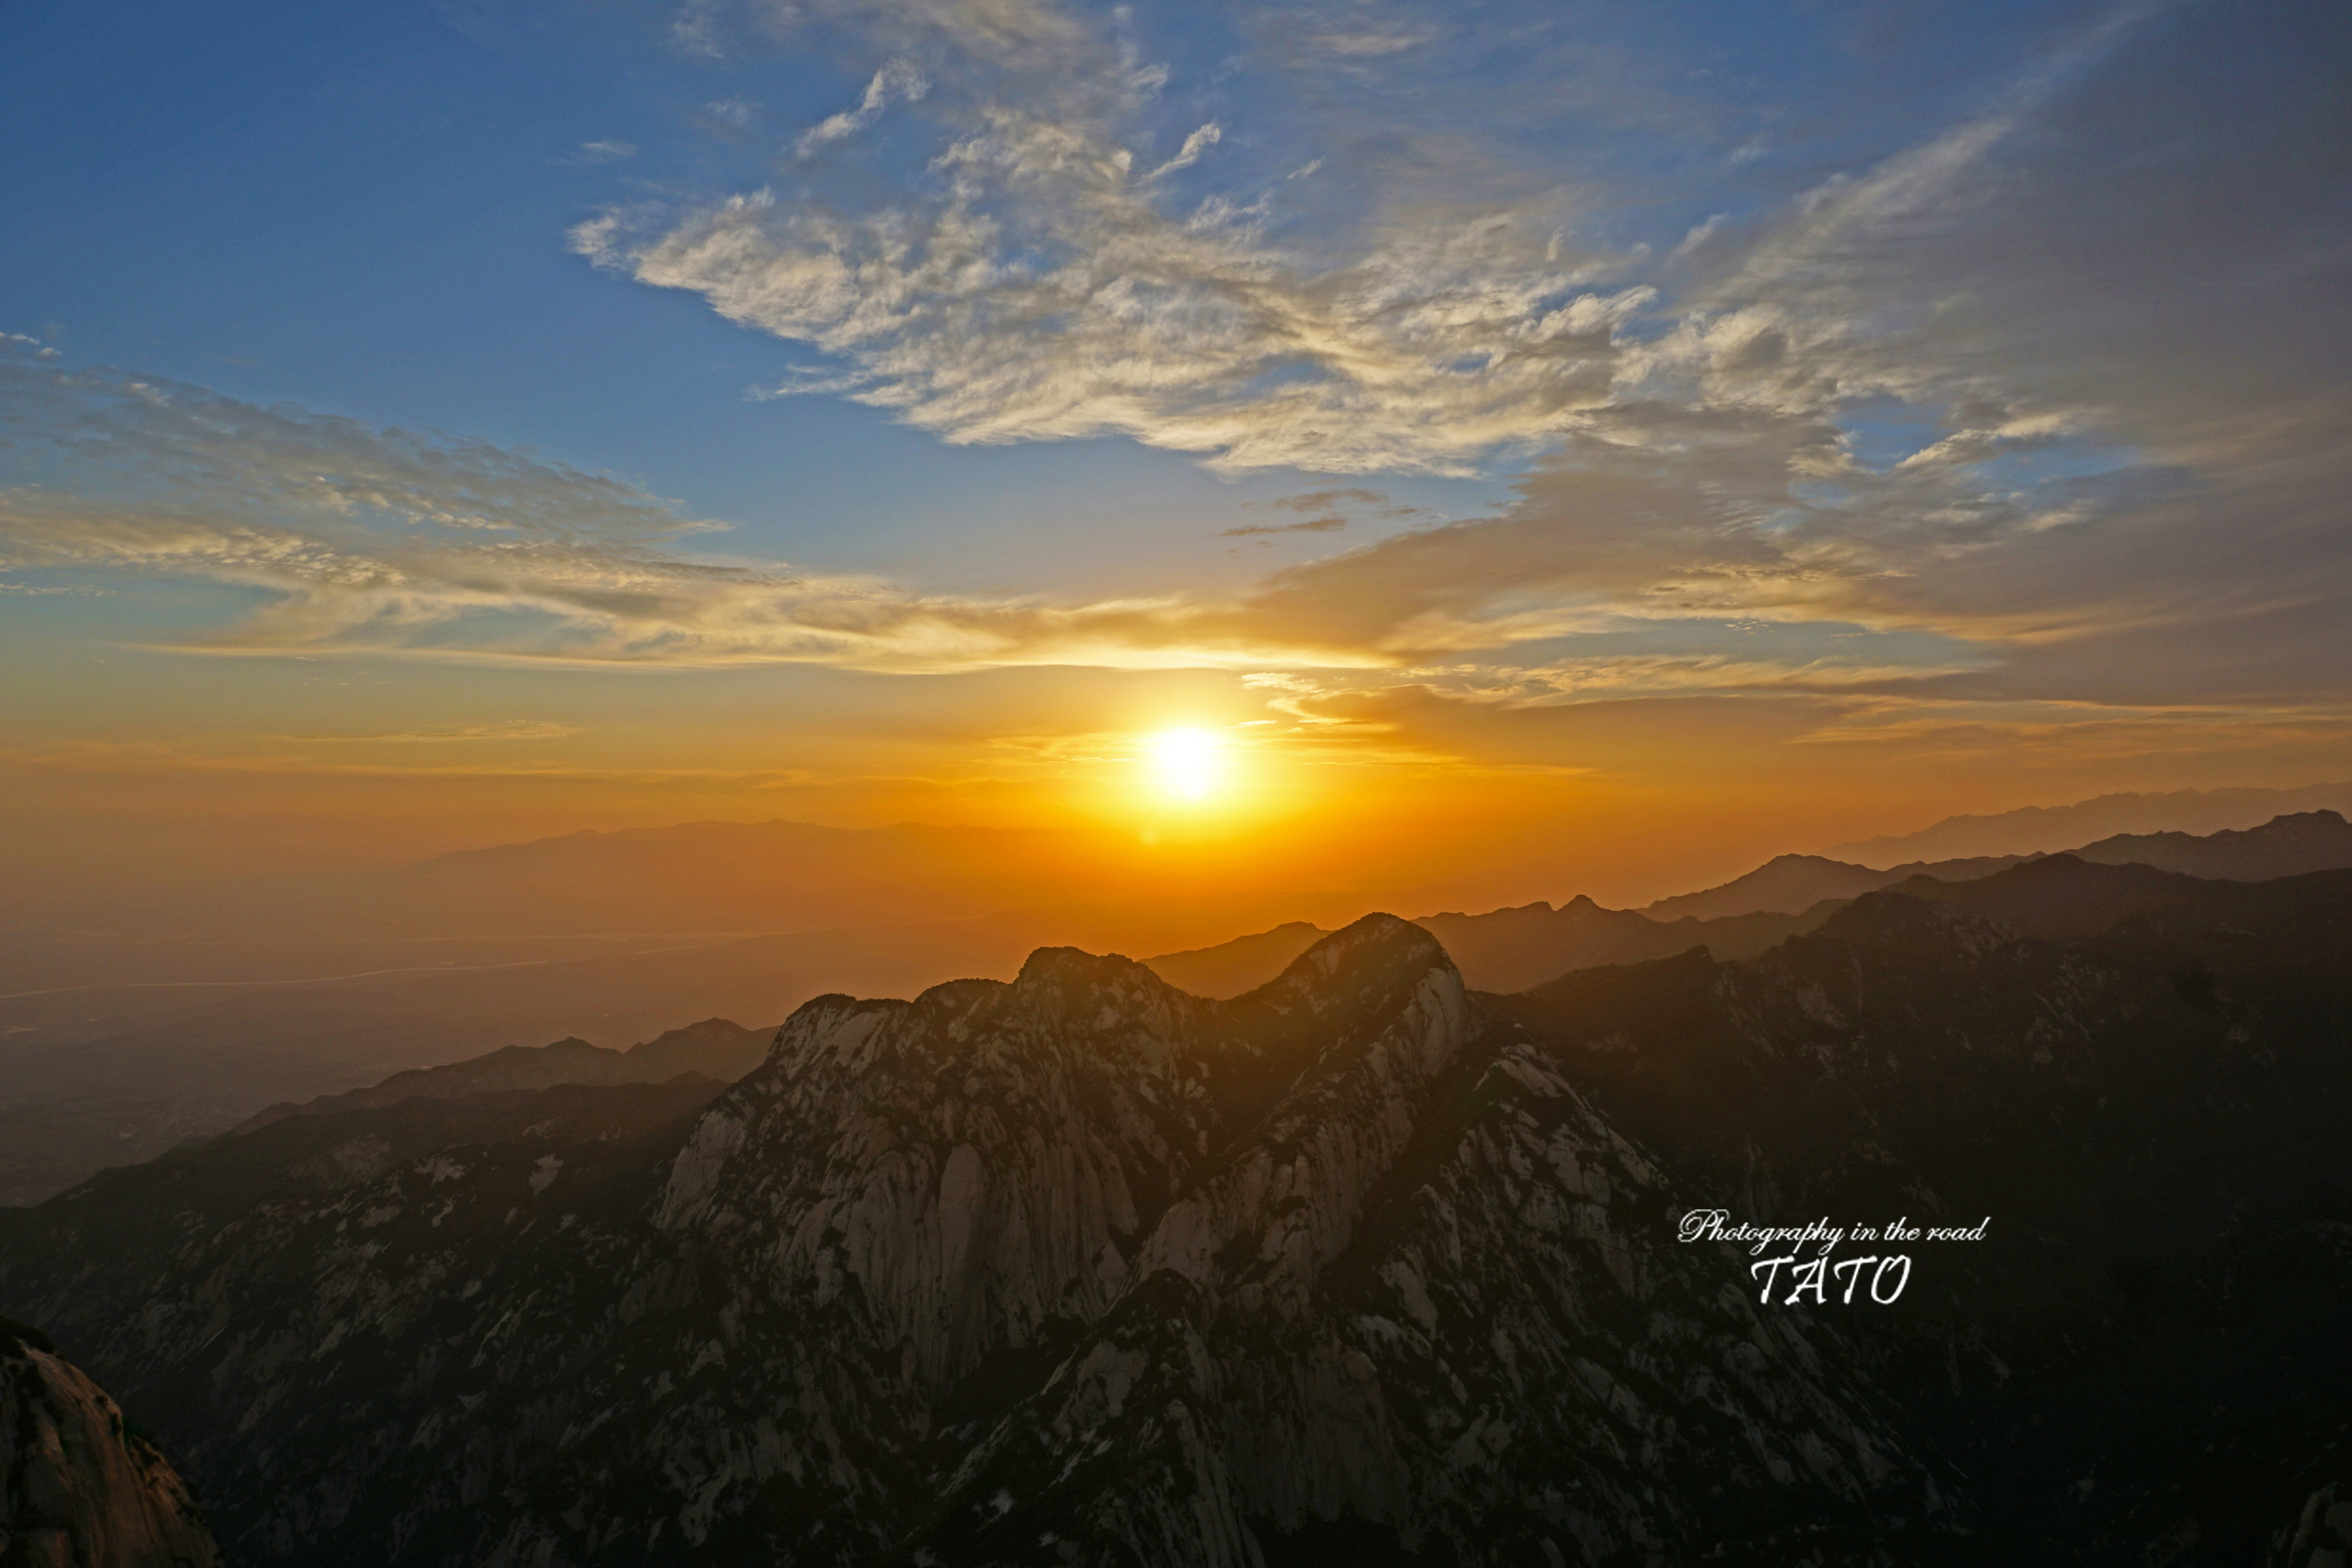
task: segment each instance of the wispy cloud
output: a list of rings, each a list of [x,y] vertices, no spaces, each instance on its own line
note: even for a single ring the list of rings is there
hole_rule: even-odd
[[[856,216],[782,203],[765,192],[733,199],[648,239],[633,238],[609,222],[582,226],[574,242],[585,253],[645,282],[701,292],[727,317],[843,356],[858,376],[857,396],[960,445],[1122,433],[1150,445],[1202,454],[1216,467],[1465,473],[1499,449],[1547,444],[1570,413],[1607,401],[1625,321],[1653,296],[1645,287],[1595,291],[1544,255],[1547,237],[1508,214],[1459,227],[1399,232],[1351,264],[1322,268],[1264,242],[1236,208],[1212,204],[1183,215],[1164,214],[1138,186],[1127,150],[1009,108],[940,156],[949,191],[935,206]],[[1037,197],[1001,208],[997,198],[1031,190]]]
[[[581,143],[569,162],[591,165],[611,163],[634,159],[639,151],[633,143],[612,138],[604,138]]]
[[[835,355],[842,372],[824,384],[960,444],[1122,435],[1234,469],[1289,465],[1318,471],[1468,473],[1496,454],[1526,456],[1555,440],[1564,415],[1606,399],[1626,323],[1654,297],[1646,287],[1609,283],[1610,265],[1560,251],[1557,191],[1465,196],[1383,211],[1367,228],[1324,242],[1276,235],[1310,185],[1234,168],[1250,184],[1186,200],[1168,174],[1202,167],[1236,132],[1223,116],[1192,123],[1171,156],[1147,157],[1163,141],[1162,68],[1145,63],[1120,22],[1037,0],[796,7],[797,25],[844,27],[894,58],[871,79],[858,105],[804,133],[803,153],[853,134],[924,82],[932,154],[925,178],[881,201],[866,187],[751,191],[700,208],[605,214],[573,231],[579,251],[641,282],[699,293],[728,318]],[[1364,58],[1400,52],[1428,30],[1421,25],[1332,35]]]
[[[373,653],[483,660],[693,666],[803,661],[906,671],[1044,663],[1239,668],[1310,658],[1345,663],[1367,657],[1343,648],[1306,653],[1269,625],[1179,597],[1056,605],[1028,599],[917,595],[880,580],[696,561],[676,546],[712,529],[625,481],[478,443],[370,426],[283,406],[263,409],[192,385],[106,371],[69,371],[17,344],[0,353],[1,438],[13,465],[48,482],[0,491],[0,569],[82,567],[193,577],[267,590],[270,600],[242,622],[179,647],[220,655]]]
[[[1189,167],[1199,162],[1205,151],[1222,139],[1223,132],[1221,125],[1212,121],[1198,128],[1187,136],[1176,155],[1152,171],[1146,176],[1147,180],[1155,180],[1168,174]]]
[[[797,156],[806,158],[825,146],[849,139],[872,125],[893,102],[917,101],[929,93],[930,83],[911,60],[890,60],[873,75],[855,109],[834,114],[801,134],[794,142]]]
[[[1233,538],[1267,536],[1289,533],[1318,533],[1337,531],[1347,527],[1349,520],[1339,515],[1328,515],[1289,524],[1267,525],[1245,525],[1221,531],[1219,537]]]
[[[295,742],[379,744],[464,743],[488,742],[529,742],[567,738],[579,732],[574,727],[547,721],[512,721],[504,723],[412,731],[295,733],[266,738]]]
[[[1360,488],[1334,488],[1285,497],[1265,503],[1269,507],[1305,514],[1304,521],[1273,525],[1246,525],[1222,531],[1220,537],[1252,537],[1295,533],[1318,533],[1338,531],[1347,527],[1351,520],[1343,510],[1373,509],[1385,519],[1414,516],[1421,509],[1391,504],[1387,494]]]

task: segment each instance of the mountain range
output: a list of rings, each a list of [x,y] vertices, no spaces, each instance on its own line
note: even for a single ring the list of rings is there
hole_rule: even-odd
[[[540,1047],[510,1047],[461,1062],[397,1073],[374,1086],[312,1099],[301,1104],[280,1102],[255,1114],[232,1131],[246,1132],[294,1115],[316,1116],[394,1106],[415,1099],[454,1100],[488,1093],[544,1089],[560,1084],[598,1085],[663,1082],[692,1077],[723,1084],[742,1077],[763,1059],[773,1031],[750,1030],[723,1018],[710,1018],[639,1044],[623,1053],[572,1037]]]
[[[1499,992],[1520,991],[1573,969],[1663,957],[1702,944],[1720,958],[1745,958],[1821,923],[1843,903],[1861,895],[1915,880],[1970,882],[2042,857],[1996,857],[1900,865],[1881,869],[1804,855],[1784,855],[1724,885],[1657,901],[1641,910],[1608,910],[1581,896],[1560,907],[1539,903],[1478,915],[1453,913],[1422,917],[1416,921],[1440,938],[1475,987]],[[2258,880],[2314,870],[2352,868],[2352,825],[2332,810],[2280,816],[2256,828],[2197,837],[2180,834],[2112,837],[2074,850],[2076,858],[2112,864],[2139,864],[2224,880]],[[1155,956],[1145,961],[1172,983],[1208,995],[1235,995],[1264,983],[1324,933],[1321,928],[1300,921],[1209,948]]]
[[[829,988],[905,995],[959,974],[1010,978],[1027,952],[1089,933],[1129,952],[1155,949],[1128,944],[1196,931],[1227,931],[1246,910],[1155,901],[753,937],[510,938],[484,942],[132,944],[76,938],[67,975],[87,983],[0,997],[0,1202],[37,1202],[96,1169],[144,1159],[237,1125],[271,1103],[299,1103],[525,1042],[574,1037],[599,1050],[652,1038],[685,1017],[776,1018]],[[1825,919],[1840,900],[1923,870],[1906,864],[1883,871],[1807,857],[1782,857],[1734,882],[1637,910],[1605,910],[1588,898],[1492,911],[1421,916],[1478,990],[1517,991],[1581,966],[1666,956],[1702,943],[1721,958],[1748,957]],[[2258,876],[2352,863],[2352,828],[2324,811],[2201,841],[2169,837],[2086,845],[2088,858],[2139,858],[2216,876]],[[1234,996],[1272,978],[1327,929],[1297,920],[1246,939],[1147,959],[1162,976],[1201,995]],[[286,965],[298,979],[246,988],[197,979],[206,963]],[[169,982],[99,983],[110,964],[144,973],[169,961]],[[1948,879],[2007,862],[1944,862],[1925,868]],[[584,1066],[575,1080],[604,1081]]]
[[[1876,866],[1920,860],[2056,852],[2105,837],[2177,832],[2199,835],[2252,827],[2279,816],[2326,810],[2352,813],[2352,781],[2282,789],[2245,787],[2113,794],[2058,806],[2024,807],[1997,814],[1954,816],[1915,832],[1866,838],[1829,847],[1826,856]]]
[[[1740,960],[1703,951],[1580,970],[1513,995],[1478,992],[1423,926],[1373,915],[1316,941],[1270,983],[1227,1001],[1190,994],[1131,961],[1043,948],[1010,981],[957,980],[901,1001],[814,998],[731,1088],[698,1077],[321,1108],[88,1182],[31,1210],[0,1211],[0,1296],[113,1390],[200,1489],[226,1552],[248,1563],[2255,1563],[2318,1568],[2352,1463],[2337,1391],[2352,1372],[2352,1181],[2339,1155],[2352,1042],[2352,870],[2242,883],[2055,855],[1964,883],[1913,876]],[[1871,1260],[1866,1289],[1804,1288],[1800,1258]],[[1685,1229],[1716,1210],[1733,1224],[1814,1234],[1775,1248]]]

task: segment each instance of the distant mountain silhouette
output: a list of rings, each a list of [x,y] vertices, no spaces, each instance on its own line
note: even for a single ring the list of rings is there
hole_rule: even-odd
[[[283,1102],[265,1109],[233,1130],[246,1132],[294,1115],[318,1115],[387,1107],[415,1098],[448,1100],[488,1092],[539,1089],[563,1084],[592,1085],[662,1082],[689,1074],[723,1084],[740,1078],[762,1059],[773,1030],[750,1030],[723,1018],[710,1018],[618,1052],[573,1037],[538,1047],[510,1047],[464,1061],[398,1073],[373,1086],[315,1099],[300,1104]]]
[[[1192,994],[1222,999],[1236,996],[1271,980],[1316,942],[1330,933],[1312,922],[1295,921],[1204,948],[1160,955],[1144,961],[1161,979]]]
[[[2352,826],[2332,810],[2278,816],[2257,827],[2196,837],[2188,834],[2118,835],[2063,851],[2081,859],[2113,864],[2142,864],[2214,879],[2255,880],[2352,866]],[[1826,900],[1851,899],[1922,876],[1947,882],[1968,881],[1993,875],[2034,857],[1990,856],[1937,861],[1911,861],[1881,869],[1816,856],[1780,855],[1761,868],[1713,889],[1657,900],[1641,911],[1653,919],[1688,917],[1710,919],[1751,912],[1800,912]]]
[[[1633,911],[1605,910],[1584,895],[1557,908],[1545,901],[1475,915],[1455,912],[1417,917],[1413,922],[1440,939],[1473,990],[1502,992],[1519,990],[1574,968],[1660,957],[1704,943],[1727,957],[1747,957],[1826,916],[1828,908],[1799,915],[1754,914],[1705,921],[1690,919],[1661,922]],[[1143,961],[1164,979],[1198,995],[1234,997],[1275,979],[1300,952],[1328,933],[1307,922],[1294,922],[1207,948],[1160,955]]]
[[[2192,789],[2158,794],[2114,794],[2063,806],[2021,808],[1999,814],[1954,816],[1915,833],[1868,838],[1830,847],[1828,857],[1877,867],[1925,859],[2059,852],[2105,837],[2173,832],[2201,834],[2251,827],[2276,816],[2323,808],[2352,812],[2352,781],[2283,789],[2252,788]]]
[[[1815,928],[1851,899],[1917,880],[1944,884],[1970,883],[2031,863],[2038,857],[1988,857],[1900,865],[1884,869],[1792,853],[1714,889],[1658,900],[1641,911],[1607,910],[1582,895],[1559,907],[1541,902],[1474,915],[1456,912],[1418,917],[1415,922],[1440,938],[1472,989],[1499,993],[1520,992],[1575,969],[1664,958],[1704,944],[1719,961],[1751,957],[1787,937]],[[2352,865],[2352,826],[2332,811],[2280,817],[2258,828],[2197,838],[2183,835],[2111,838],[2075,852],[2076,860],[2152,865],[2219,879],[2253,880]],[[1307,922],[1295,922],[1221,944],[1145,960],[1162,977],[1202,995],[1235,996],[1271,979],[1325,932]],[[2056,893],[2059,879],[2032,885]],[[2114,885],[2101,882],[2102,899],[2115,894]]]
[[[2021,857],[1989,857],[1929,863],[1914,862],[1883,870],[1810,855],[1785,854],[1729,882],[1712,889],[1656,900],[1641,911],[1655,921],[1691,918],[1708,920],[1754,913],[1800,913],[1825,900],[1852,899],[1920,874],[1954,881],[1992,874],[2017,863]]]
[[[2137,863],[2210,879],[2253,881],[2352,866],[2352,825],[2335,810],[2323,810],[2279,816],[2259,826],[2240,831],[2221,831],[2201,837],[2176,832],[2149,835],[2116,835],[2070,851],[2080,859],[2113,864]]]

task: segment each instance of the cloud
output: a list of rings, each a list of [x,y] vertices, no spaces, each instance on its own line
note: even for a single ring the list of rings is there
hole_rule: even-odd
[[[1343,502],[1370,507],[1385,507],[1389,500],[1385,493],[1360,488],[1335,488],[1308,492],[1278,499],[1266,504],[1280,509],[1302,512],[1324,512],[1331,510]]]
[[[1190,126],[1172,157],[1147,161],[1141,150],[1166,144],[1160,68],[1146,65],[1118,23],[1039,3],[910,4],[796,7],[795,26],[843,29],[901,62],[875,75],[858,108],[809,132],[803,151],[856,131],[914,79],[929,83],[932,158],[912,187],[820,180],[788,194],[755,189],[708,205],[604,214],[573,231],[578,251],[643,283],[698,293],[729,320],[835,355],[839,373],[822,384],[961,445],[1122,435],[1232,470],[1288,465],[1317,471],[1467,474],[1498,454],[1525,456],[1552,443],[1567,414],[1606,398],[1626,323],[1654,297],[1646,287],[1607,284],[1608,267],[1560,252],[1558,191],[1520,189],[1494,199],[1433,169],[1429,201],[1390,205],[1349,233],[1318,237],[1293,221],[1317,187],[1286,179],[1282,168],[1221,167],[1244,184],[1186,203],[1164,175],[1193,167],[1236,133],[1223,116]]]
[[[369,426],[284,405],[263,409],[200,387],[112,371],[66,369],[19,343],[0,347],[0,453],[36,481],[0,492],[0,569],[85,568],[196,578],[261,590],[266,601],[238,624],[178,645],[184,651],[228,655],[349,654],[646,667],[809,662],[904,671],[1055,663],[1125,668],[1242,668],[1300,660],[1348,664],[1366,657],[1350,649],[1304,650],[1266,623],[1176,597],[1060,605],[1025,599],[917,595],[878,580],[695,560],[677,547],[713,530],[628,482],[473,441]]]
[[[577,733],[576,728],[549,721],[510,721],[503,724],[469,726],[425,731],[283,734],[269,739],[310,742],[394,743],[431,743],[527,741],[563,739]]]
[[[1200,127],[1188,135],[1175,156],[1150,172],[1145,178],[1151,181],[1198,163],[1205,150],[1222,139],[1222,127],[1213,121]]]
[[[1390,504],[1385,493],[1359,488],[1335,488],[1282,498],[1263,504],[1307,515],[1306,521],[1291,524],[1243,526],[1223,531],[1218,537],[1252,537],[1295,533],[1335,532],[1347,527],[1350,520],[1339,510],[1342,504],[1378,509],[1383,517],[1396,518],[1413,515],[1421,509]]]
[[[634,144],[618,139],[605,138],[581,143],[571,162],[582,164],[601,164],[625,161],[635,157],[638,150]]]
[[[2326,133],[2330,90],[2300,38],[2317,13],[2294,5],[2251,37],[2209,9],[2124,13],[2032,69],[1986,111],[1698,249],[1696,287],[1619,344],[1607,397],[1565,415],[1558,447],[1535,463],[1496,516],[1409,533],[1276,574],[1255,601],[1269,616],[1407,661],[1479,654],[1508,667],[1512,649],[1606,634],[1627,620],[1689,626],[1717,616],[1857,626],[1876,637],[1932,633],[1976,649],[1973,658],[1919,661],[1908,676],[1912,700],[2210,704],[2332,701],[2352,665],[2352,536],[2340,524],[2352,454],[2324,432],[2352,423],[2344,364],[2352,352],[2352,151]],[[2168,103],[2166,135],[2150,140],[2150,104]]]
[[[1415,49],[1430,42],[1435,36],[1435,29],[1427,26],[1390,31],[1375,29],[1339,29],[1310,33],[1306,39],[1312,47],[1346,58],[1356,59],[1391,56]]]
[[[873,124],[891,103],[919,100],[929,89],[930,82],[909,60],[893,60],[884,65],[870,79],[856,109],[834,114],[802,134],[794,142],[796,155],[804,159],[826,145],[848,139]]]
[[[1221,531],[1219,537],[1232,538],[1276,535],[1286,533],[1315,533],[1335,531],[1347,528],[1349,520],[1339,515],[1328,515],[1295,523],[1280,525],[1246,525]]]
[[[629,239],[608,222],[575,231],[579,249],[649,284],[701,292],[727,318],[840,355],[856,378],[856,396],[959,445],[1122,434],[1234,469],[1286,465],[1323,471],[1467,473],[1497,449],[1546,444],[1571,412],[1605,402],[1620,352],[1616,331],[1652,295],[1644,287],[1597,292],[1544,256],[1546,237],[1515,216],[1396,233],[1350,264],[1320,268],[1263,241],[1244,211],[1213,200],[1184,216],[1163,213],[1139,186],[1127,150],[1014,109],[1000,108],[939,159],[949,187],[936,205],[856,216],[758,195],[734,198],[648,239]]]

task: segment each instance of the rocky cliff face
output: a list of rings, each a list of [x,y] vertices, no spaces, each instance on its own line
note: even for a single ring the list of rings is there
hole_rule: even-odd
[[[1427,931],[1377,916],[1318,942],[1272,984],[1228,1002],[1192,997],[1127,960],[1045,949],[1010,983],[959,981],[905,1002],[824,997],[800,1009],[740,1082],[574,1088],[302,1117],[85,1186],[0,1223],[0,1292],[46,1320],[185,1457],[240,1561],[422,1564],[1496,1563],[2117,1562],[2224,1560],[2258,1551],[2330,1476],[2340,1436],[2311,1393],[2342,1369],[2352,1196],[2319,1139],[2345,1079],[2352,879],[2198,896],[2077,861],[2020,868],[1971,897],[2009,907],[2053,889],[2069,931],[2103,908],[2125,924],[2063,943],[1977,909],[1878,893],[1752,962],[1684,956],[1576,975],[1520,998],[1474,994]],[[1721,1205],[1759,1222],[1875,1216],[1890,1205],[1933,1224],[1993,1215],[1998,1243],[1927,1255],[1900,1310],[1859,1311],[1759,1297],[1744,1247],[1676,1239],[1689,1210]]]
[[[187,1488],[151,1441],[129,1429],[114,1402],[79,1369],[58,1358],[44,1335],[0,1319],[0,1568],[214,1568],[220,1556]]]
[[[1804,1328],[1724,1288],[1723,1261],[1675,1244],[1670,1184],[1527,1043],[1497,1033],[1425,931],[1378,916],[1324,941],[1274,984],[1230,1004],[1189,997],[1130,962],[1047,949],[1012,983],[959,982],[905,1003],[820,999],[787,1023],[766,1063],[686,1124],[649,1111],[642,1090],[573,1090],[567,1107],[488,1137],[407,1154],[396,1112],[367,1132],[308,1117],[254,1136],[345,1135],[233,1218],[186,1211],[142,1247],[110,1308],[81,1306],[89,1284],[7,1248],[6,1288],[68,1316],[215,1478],[236,1551],[255,1561],[647,1563],[740,1552],[787,1562],[1075,1560],[1259,1563],[1346,1528],[1463,1561],[1642,1559],[1801,1512],[1865,1542],[1928,1509],[1937,1483]],[[54,1243],[96,1226],[93,1196],[68,1195],[39,1215]],[[1666,1470],[1708,1478],[1704,1489],[1660,1486]]]

